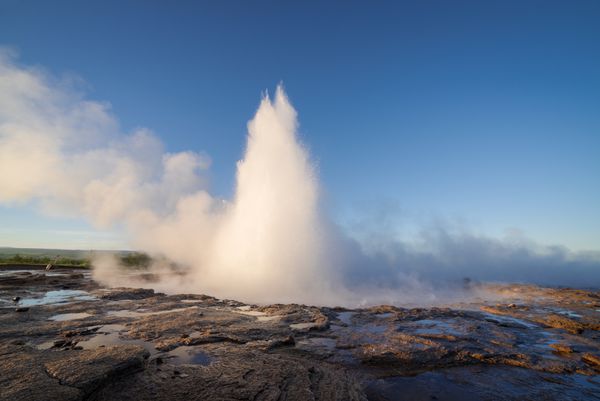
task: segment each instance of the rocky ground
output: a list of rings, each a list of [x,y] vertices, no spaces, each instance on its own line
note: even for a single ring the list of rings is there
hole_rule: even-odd
[[[502,302],[475,301],[441,308],[404,308],[384,306],[353,310],[297,305],[252,305],[200,295],[166,295],[143,289],[104,289],[92,280],[88,271],[58,268],[49,272],[34,268],[7,266],[0,269],[0,400],[396,400],[600,400],[600,292],[527,286],[487,286]]]

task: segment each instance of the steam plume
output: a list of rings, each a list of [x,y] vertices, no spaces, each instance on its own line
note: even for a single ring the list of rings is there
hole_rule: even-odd
[[[139,216],[133,225],[138,246],[163,253],[176,262],[194,267],[186,276],[187,288],[234,298],[251,299],[255,301],[290,301],[312,297],[314,303],[333,299],[330,286],[333,282],[326,252],[327,238],[319,215],[318,200],[319,191],[315,175],[306,151],[298,142],[296,136],[296,113],[282,89],[278,87],[273,101],[264,96],[254,118],[248,125],[249,134],[244,159],[238,163],[235,197],[231,203],[213,199],[205,192],[182,198],[173,213],[164,218],[147,211],[145,216]],[[181,283],[175,286],[181,290]]]
[[[306,150],[297,140],[297,114],[280,86],[273,99],[264,96],[255,116],[248,125],[248,140],[244,157],[238,164],[235,196],[231,201],[215,198],[207,192],[203,174],[210,164],[208,156],[195,152],[166,153],[158,138],[146,128],[123,134],[107,103],[86,100],[71,79],[56,79],[40,69],[20,66],[8,51],[0,53],[0,203],[11,205],[22,203],[32,204],[49,215],[83,217],[99,227],[124,226],[134,247],[173,261],[185,269],[179,274],[163,274],[164,279],[151,285],[170,292],[197,292],[255,302],[301,302],[314,304],[433,303],[457,294],[452,283],[458,283],[466,276],[482,280],[531,281],[545,284],[599,286],[600,266],[598,255],[574,253],[559,247],[545,247],[525,242],[514,243],[441,227],[424,230],[418,246],[389,238],[369,251],[329,221],[320,208],[318,181]],[[109,260],[97,260],[95,276],[108,284],[124,284]],[[155,266],[155,273],[171,272],[167,267]]]

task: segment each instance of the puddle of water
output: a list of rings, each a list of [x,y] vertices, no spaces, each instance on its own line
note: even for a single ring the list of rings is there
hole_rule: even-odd
[[[13,275],[28,276],[32,274],[38,273],[42,273],[42,271],[40,270],[3,270],[1,271],[0,272],[0,276],[8,276]]]
[[[38,270],[0,270],[0,277],[11,276],[13,275],[19,277],[28,277],[35,274],[49,276],[47,277],[67,276],[73,273],[69,272],[48,272],[42,269]]]
[[[265,312],[250,310],[250,306],[246,305],[247,306],[242,306],[237,308],[234,312],[239,314],[256,317],[258,322],[266,322],[276,320],[282,317],[279,315],[274,315],[268,316]]]
[[[156,354],[158,352],[152,343],[143,340],[135,339],[125,339],[120,337],[120,333],[126,330],[125,325],[115,324],[103,325],[94,336],[78,343],[77,345],[82,347],[87,350],[92,350],[102,346],[125,345],[139,345],[143,347],[152,355]]]
[[[564,340],[560,337],[553,333],[543,331],[539,333],[542,337],[536,341],[536,343],[532,345],[537,349],[544,352],[547,355],[543,356],[548,359],[561,359],[555,355],[556,351],[551,345],[559,343]],[[531,347],[530,345],[524,344],[519,347],[527,348]]]
[[[138,317],[147,315],[147,313],[128,310],[115,310],[111,311],[107,311],[106,314],[117,317]]]
[[[579,314],[569,310],[560,309],[555,311],[558,312],[556,313],[563,315],[564,315],[570,318],[580,318],[583,316]]]
[[[49,318],[49,320],[58,321],[66,321],[82,319],[89,317],[94,315],[88,313],[83,312],[79,313],[72,313],[58,314],[53,316]]]
[[[456,336],[460,336],[464,334],[457,326],[454,320],[449,321],[429,319],[424,319],[413,322],[419,326],[414,332],[415,334],[420,335],[440,335],[447,334]]]
[[[270,316],[259,316],[257,317],[257,321],[262,322],[266,322],[271,321],[278,320],[283,316],[279,315],[274,315]]]
[[[381,313],[374,315],[378,318],[385,319],[394,316],[394,314],[390,312],[385,312],[387,313]]]
[[[175,313],[195,309],[199,308],[196,305],[191,307],[181,308],[177,308],[168,310],[156,311],[151,311],[147,312],[142,310],[140,311],[125,310],[121,310],[107,311],[106,313],[111,316],[120,317],[134,317],[132,318],[140,317],[165,314],[170,313]]]
[[[356,332],[361,332],[369,334],[374,334],[379,335],[385,333],[388,328],[387,326],[383,325],[370,324],[366,324],[356,328]]]
[[[197,365],[207,366],[212,362],[212,358],[204,352],[199,350],[195,347],[181,346],[177,348],[168,352],[164,355],[165,359],[168,359],[169,363],[176,365],[184,365],[188,364]]]
[[[28,307],[33,306],[56,304],[63,304],[82,301],[93,301],[98,299],[87,292],[79,290],[57,290],[55,291],[49,291],[41,298],[26,298],[19,301],[18,306]]]
[[[502,324],[507,324],[518,327],[526,328],[531,329],[539,327],[532,323],[530,323],[521,319],[516,318],[508,316],[495,315],[490,313],[484,312],[483,314],[486,318],[486,320],[496,322]]]
[[[337,314],[337,318],[341,321],[347,325],[351,326],[352,317],[354,316],[355,312],[347,311],[345,312],[341,312]]]
[[[53,347],[55,342],[54,340],[52,341],[47,341],[42,343],[35,346],[38,350],[47,350]]]
[[[310,328],[318,326],[317,325],[317,323],[311,322],[307,323],[300,323],[290,324],[289,327],[296,330],[310,329]]]
[[[238,310],[240,311],[235,311],[235,313],[241,314],[249,316],[254,316],[256,317],[261,316],[265,316],[266,314],[265,312],[248,310]]]
[[[423,401],[428,400],[451,401],[490,400],[502,399],[511,400],[537,400],[545,396],[549,399],[580,400],[598,399],[597,395],[600,388],[600,383],[592,377],[576,374],[560,374],[542,373],[522,368],[495,366],[474,366],[472,367],[458,367],[423,373],[415,376],[399,376],[380,379],[370,382],[365,389],[367,397],[371,400],[402,401]]]
[[[336,339],[319,337],[311,337],[313,338],[308,338],[297,341],[296,346],[301,349],[307,349],[305,348],[311,349],[315,348],[324,349],[332,351],[335,349],[336,343]]]
[[[561,338],[553,333],[552,333],[545,331],[541,331],[539,334],[543,336],[543,343],[548,344],[548,345],[553,344],[559,342]]]
[[[367,395],[368,399],[392,401],[420,401],[431,400],[454,401],[472,401],[480,399],[474,392],[464,388],[464,386],[458,385],[447,379],[443,374],[435,372],[427,372],[417,376],[403,377],[393,377],[375,380],[368,384],[365,390]]]

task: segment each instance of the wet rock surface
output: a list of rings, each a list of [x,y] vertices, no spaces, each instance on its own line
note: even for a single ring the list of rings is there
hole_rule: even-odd
[[[353,310],[299,305],[252,305],[200,295],[164,295],[147,289],[101,288],[86,271],[68,269],[42,270],[6,267],[0,274],[0,400],[420,400],[512,400],[560,399],[571,400],[600,399],[600,293],[592,291],[544,288],[520,285],[489,285],[485,288],[495,301],[480,300],[432,308],[403,308],[386,305]]]

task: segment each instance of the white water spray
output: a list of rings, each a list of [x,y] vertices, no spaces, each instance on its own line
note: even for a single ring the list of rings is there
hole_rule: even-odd
[[[297,138],[297,115],[280,85],[272,101],[267,95],[262,100],[254,118],[248,124],[247,146],[243,160],[238,162],[235,197],[230,203],[211,198],[206,192],[181,199],[175,213],[163,218],[147,213],[137,215],[132,226],[138,246],[153,253],[159,252],[171,259],[190,267],[184,280],[173,281],[168,279],[160,285],[162,289],[173,292],[184,290],[255,302],[291,302],[324,303],[335,300],[334,288],[337,281],[333,276],[329,257],[333,254],[326,249],[329,243],[326,227],[320,214],[318,182],[308,154]]]
[[[232,296],[240,293],[244,287],[252,290],[251,298],[265,301],[275,295],[276,299],[289,301],[304,298],[299,296],[306,293],[317,294],[316,289],[331,278],[327,276],[329,262],[323,248],[326,242],[320,222],[318,199],[319,195],[317,180],[306,151],[298,142],[296,112],[290,104],[282,88],[278,86],[273,103],[268,97],[263,98],[255,117],[248,125],[249,135],[244,159],[237,164],[237,184],[235,198],[229,207],[216,234],[214,250],[205,272],[199,268],[197,276],[199,282],[206,279],[217,291],[218,287]]]

